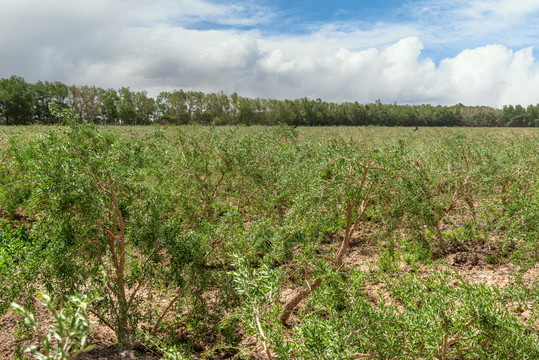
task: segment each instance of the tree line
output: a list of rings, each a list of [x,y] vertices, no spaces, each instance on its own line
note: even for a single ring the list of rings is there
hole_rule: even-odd
[[[126,87],[115,89],[105,89],[93,86],[69,86],[60,82],[39,81],[35,83],[29,83],[19,76],[0,79],[0,125],[58,124],[59,120],[51,111],[51,104],[73,109],[83,122],[107,125],[193,124],[236,125],[273,125],[282,123],[293,126],[331,126],[335,125],[354,126],[368,125],[389,126],[426,126],[539,127],[539,104],[524,107],[520,105],[508,105],[500,109],[484,106],[465,106],[461,104],[450,106],[382,104],[378,99],[375,103],[363,104],[356,102],[338,103],[306,98],[287,100],[252,98],[242,97],[237,94],[211,93],[178,90],[160,93],[156,98],[149,97],[146,91],[134,91]]]

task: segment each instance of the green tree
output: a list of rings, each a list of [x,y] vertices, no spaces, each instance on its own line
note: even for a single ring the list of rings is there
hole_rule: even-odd
[[[179,125],[182,124],[188,124],[190,121],[190,116],[188,112],[187,99],[186,93],[182,90],[170,92],[162,92],[157,96],[156,106],[159,112],[159,120],[163,122]]]
[[[35,100],[33,104],[34,121],[43,124],[52,124],[58,121],[50,112],[50,105],[54,102],[63,106],[67,106],[65,103],[69,95],[68,88],[66,85],[60,82],[46,82],[38,81],[33,85],[35,94]]]
[[[134,103],[136,111],[136,118],[135,125],[148,125],[153,123],[155,115],[156,108],[156,104],[154,99],[147,96],[147,91],[138,91],[134,93]]]
[[[120,100],[118,104],[118,115],[122,125],[137,125],[137,111],[134,98],[134,94],[129,88],[123,87],[118,91],[118,93]]]
[[[33,111],[33,105],[35,98],[35,94],[31,85],[25,82],[25,81],[22,77],[12,76],[8,79],[0,79],[0,123],[7,125],[24,125],[32,123]]]
[[[102,123],[113,125],[118,124],[119,122],[118,104],[120,99],[116,90],[112,89],[108,89],[101,92],[101,97],[102,103],[100,109],[100,116],[102,119]]]

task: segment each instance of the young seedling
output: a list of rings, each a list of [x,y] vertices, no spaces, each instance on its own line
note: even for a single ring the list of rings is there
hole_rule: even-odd
[[[92,303],[96,298],[95,292],[89,295],[82,295],[78,294],[72,297],[68,308],[57,311],[54,306],[52,299],[46,294],[42,294],[43,304],[51,313],[55,321],[51,326],[50,330],[42,341],[41,349],[36,345],[26,348],[24,352],[31,352],[36,360],[69,360],[74,359],[83,352],[91,351],[94,345],[86,346],[91,325],[88,319],[88,310]],[[21,316],[24,322],[25,326],[34,331],[40,328],[40,323],[31,312],[13,302],[11,308],[15,313]]]

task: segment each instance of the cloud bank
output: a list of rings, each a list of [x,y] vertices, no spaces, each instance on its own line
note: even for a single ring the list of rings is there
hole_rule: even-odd
[[[16,74],[30,81],[44,80],[118,88],[122,86],[148,90],[151,95],[171,89],[236,92],[244,96],[280,99],[306,97],[335,101],[382,102],[483,105],[528,104],[539,103],[539,67],[528,39],[538,34],[533,25],[523,30],[520,21],[531,21],[539,9],[536,1],[495,0],[466,2],[458,0],[441,2],[431,1],[418,2],[409,12],[415,14],[418,20],[414,22],[362,24],[325,24],[303,34],[288,34],[284,31],[260,31],[276,24],[279,16],[249,2],[219,4],[198,0],[169,1],[114,0],[47,1],[21,0],[4,6],[0,18],[0,78]],[[453,55],[434,60],[424,53],[440,47],[452,48]],[[460,36],[470,36],[470,47],[456,50]],[[507,33],[506,44],[496,43],[493,38],[500,31]],[[480,37],[493,41],[478,46]],[[424,18],[436,19],[428,23]]]

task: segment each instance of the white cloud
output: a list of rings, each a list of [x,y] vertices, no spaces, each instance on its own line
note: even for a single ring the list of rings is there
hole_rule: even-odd
[[[415,17],[422,30],[422,37],[431,45],[438,45],[449,46],[456,49],[462,43],[481,45],[492,43],[500,43],[507,46],[523,47],[527,45],[538,44],[537,34],[539,30],[537,21],[539,16],[539,1],[534,0],[426,0],[419,2],[413,2],[408,5],[408,9]]]
[[[379,98],[384,102],[454,104],[459,102],[470,105],[479,104],[498,106],[511,103],[537,103],[539,90],[539,70],[530,47],[515,52],[501,45],[491,45],[465,50],[453,58],[444,59],[438,67],[431,59],[421,59],[421,52],[423,45],[417,37],[407,37],[380,51],[374,48],[354,52],[343,49],[325,55],[322,50],[316,57],[289,59],[282,50],[274,50],[266,54],[259,66],[269,74],[279,74],[280,78],[293,79],[294,91],[287,91],[287,96],[307,96],[336,100],[357,100],[361,102],[369,102]],[[270,96],[278,96],[280,89],[286,84],[275,81],[267,91],[274,89]]]
[[[28,81],[51,80],[116,88],[127,86],[137,89],[147,89],[154,96],[160,91],[181,88],[190,90],[235,92],[247,96],[282,98],[310,97],[328,100],[370,102],[380,98],[383,102],[453,104],[457,103],[499,106],[510,103],[539,103],[539,70],[530,44],[519,45],[517,33],[523,19],[531,24],[521,39],[538,33],[529,20],[539,9],[538,1],[494,0],[465,2],[461,0],[427,1],[414,8],[415,14],[424,16],[425,20],[395,24],[325,24],[306,34],[290,35],[284,32],[269,34],[256,30],[242,30],[244,26],[268,23],[275,15],[262,8],[243,2],[224,5],[201,0],[158,0],[153,2],[141,0],[106,0],[52,1],[21,0],[4,5],[0,17],[0,78],[15,74],[25,77]],[[466,49],[453,50],[454,54],[435,62],[423,54],[427,50],[442,46],[456,46],[463,33],[477,39],[483,36],[495,45],[474,45],[478,40]],[[505,39],[509,44],[491,39],[499,30],[488,30],[496,22],[509,35]],[[198,22],[210,22],[218,25],[212,30],[195,29]]]
[[[202,61],[210,68],[214,68],[218,71],[235,70],[240,70],[252,68],[255,64],[260,54],[256,40],[254,38],[246,36],[237,36],[222,41],[218,44],[209,48],[202,57]]]

